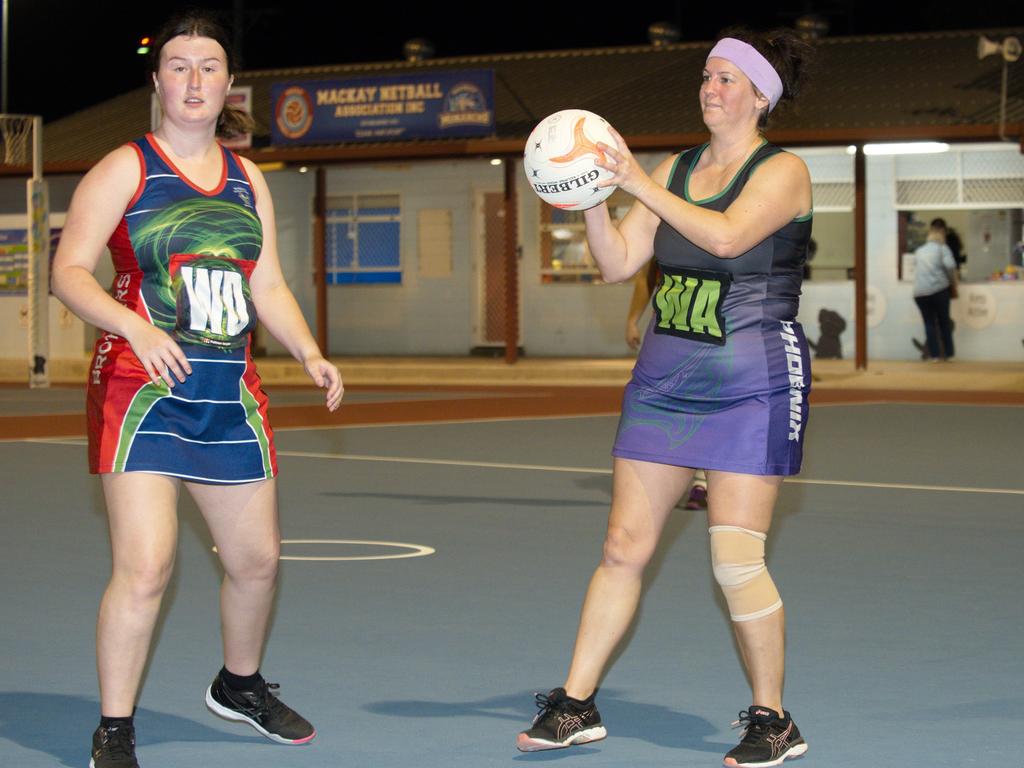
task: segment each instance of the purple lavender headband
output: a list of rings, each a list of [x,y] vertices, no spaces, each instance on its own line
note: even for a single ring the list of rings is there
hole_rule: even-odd
[[[783,84],[777,72],[762,54],[749,44],[734,38],[727,38],[719,40],[708,55],[708,59],[715,57],[726,59],[738,67],[751,81],[761,94],[769,99],[769,112],[774,109],[783,93]]]

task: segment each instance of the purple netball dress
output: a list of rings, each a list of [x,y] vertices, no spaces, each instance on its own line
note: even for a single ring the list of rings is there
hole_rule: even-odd
[[[655,236],[654,253],[662,275],[652,297],[653,314],[630,382],[627,386],[613,456],[687,467],[761,475],[790,475],[799,473],[811,377],[808,347],[801,327],[796,321],[802,275],[812,225],[810,215],[794,220],[737,258],[719,258],[705,251],[662,222]],[[697,202],[688,195],[689,176],[707,144],[681,153],[671,173],[668,188],[683,199],[710,210],[725,211],[741,191],[757,164],[783,150],[767,143],[758,148],[721,194]]]

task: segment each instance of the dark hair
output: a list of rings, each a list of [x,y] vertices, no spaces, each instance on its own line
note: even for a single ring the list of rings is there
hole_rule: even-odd
[[[734,27],[722,31],[717,39],[731,37],[751,45],[765,58],[778,74],[783,85],[783,91],[777,106],[794,99],[798,96],[809,65],[813,59],[814,47],[799,36],[794,30],[783,28],[762,32],[755,31],[742,27]],[[758,126],[763,129],[769,120],[767,107],[759,117]]]
[[[235,67],[234,51],[231,38],[227,29],[214,14],[204,10],[192,9],[181,12],[167,21],[154,38],[150,53],[150,71],[155,74],[159,71],[162,49],[172,39],[179,36],[210,38],[219,44],[225,52],[228,75],[233,74]],[[254,122],[251,115],[238,108],[225,104],[217,122],[217,137],[229,138],[250,132],[254,129]]]
[[[930,223],[931,228],[946,230],[948,229],[947,224],[944,218],[934,218]]]

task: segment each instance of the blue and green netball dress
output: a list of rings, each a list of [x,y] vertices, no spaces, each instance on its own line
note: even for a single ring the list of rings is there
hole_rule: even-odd
[[[614,456],[680,466],[761,475],[792,475],[800,469],[811,377],[808,347],[797,316],[803,266],[811,231],[811,215],[793,221],[735,259],[718,258],[689,241],[665,223],[659,224],[654,243],[654,254],[662,275],[652,297],[653,316],[624,397],[622,414],[613,451]],[[783,150],[763,143],[720,195],[694,202],[688,194],[688,180],[706,145],[681,153],[670,176],[668,190],[688,201],[710,210],[725,211],[738,195],[759,163]]]
[[[257,320],[248,282],[262,249],[262,227],[255,209],[254,189],[237,155],[222,148],[223,166],[220,181],[212,191],[198,188],[173,165],[151,134],[133,143],[142,168],[139,186],[109,244],[116,271],[112,294],[118,301],[175,338],[191,364],[192,374],[172,388],[153,384],[125,339],[106,332],[97,342],[90,373],[87,404],[91,473],[143,471],[208,483],[240,483],[270,478],[276,474],[276,458],[265,397],[250,353],[251,333]]]

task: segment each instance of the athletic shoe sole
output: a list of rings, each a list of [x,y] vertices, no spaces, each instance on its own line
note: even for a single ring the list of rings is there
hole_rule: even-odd
[[[90,759],[90,761],[89,768],[96,768],[94,759]]]
[[[207,707],[215,714],[227,720],[247,723],[265,737],[277,743],[287,745],[302,745],[313,741],[317,735],[315,730],[307,737],[296,740],[289,740],[267,731],[254,720],[239,712],[227,708],[217,702],[212,696],[212,686],[207,689],[205,700]]]
[[[786,759],[799,757],[806,753],[808,749],[807,743],[800,743],[793,746],[777,758],[771,761],[757,762],[738,763],[734,761],[731,763],[723,763],[724,768],[770,768],[781,765]]]
[[[527,733],[520,733],[517,737],[517,750],[525,752],[531,752],[566,748],[570,746],[588,743],[604,739],[608,735],[605,727],[600,725],[580,731],[560,742],[528,737]]]

